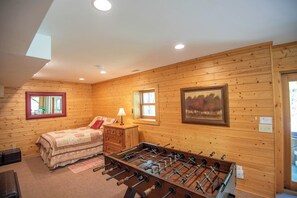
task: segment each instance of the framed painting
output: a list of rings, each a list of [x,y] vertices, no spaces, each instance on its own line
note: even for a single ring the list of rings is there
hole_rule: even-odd
[[[181,88],[181,103],[182,123],[203,124],[214,125],[229,126],[229,118],[228,95],[228,84],[222,86],[204,87]]]

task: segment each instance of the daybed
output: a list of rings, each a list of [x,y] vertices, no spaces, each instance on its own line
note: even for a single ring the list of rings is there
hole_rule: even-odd
[[[36,143],[39,147],[41,157],[46,165],[51,169],[57,168],[59,166],[64,166],[68,164],[73,163],[79,160],[91,157],[99,154],[103,152],[103,129],[104,125],[114,123],[116,120],[112,118],[108,118],[100,116],[96,116],[93,120],[87,127],[81,127],[81,128],[56,131],[45,133],[40,136]]]

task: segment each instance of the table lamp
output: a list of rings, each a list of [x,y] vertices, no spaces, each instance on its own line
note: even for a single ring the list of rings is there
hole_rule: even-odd
[[[123,120],[123,116],[127,115],[126,114],[124,110],[124,108],[120,108],[118,113],[117,116],[121,116],[121,120],[120,125],[124,125]]]

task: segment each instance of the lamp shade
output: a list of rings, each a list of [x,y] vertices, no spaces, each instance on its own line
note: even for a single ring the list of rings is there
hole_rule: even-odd
[[[120,108],[118,113],[117,116],[125,116],[126,114],[124,110],[124,108]]]

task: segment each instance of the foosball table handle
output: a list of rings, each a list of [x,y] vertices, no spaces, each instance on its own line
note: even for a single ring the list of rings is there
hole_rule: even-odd
[[[146,198],[151,192],[157,188],[161,188],[161,183],[158,181],[156,181],[154,185],[144,191],[141,196],[142,197]]]
[[[153,186],[147,189],[142,193],[141,197],[147,197],[156,187],[154,184]]]

